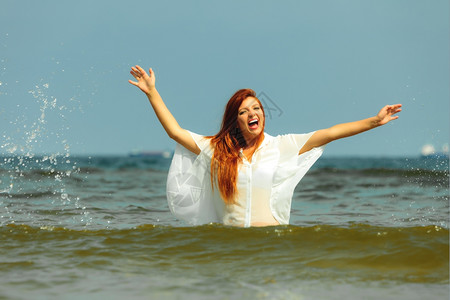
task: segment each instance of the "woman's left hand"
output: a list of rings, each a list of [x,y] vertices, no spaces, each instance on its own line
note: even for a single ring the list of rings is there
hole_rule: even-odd
[[[398,118],[398,116],[393,116],[396,114],[400,112],[401,110],[402,104],[397,104],[393,105],[387,105],[381,109],[379,113],[377,115],[378,120],[378,125],[383,125],[389,122]]]
[[[140,88],[144,93],[148,95],[151,91],[155,89],[155,75],[152,69],[150,67],[148,75],[147,73],[144,69],[137,65],[134,67],[132,67],[130,72],[133,77],[137,80],[136,82],[129,79],[129,83]]]
[[[402,104],[396,104],[394,105],[387,105],[381,109],[377,116],[353,122],[338,124],[329,128],[316,131],[299,151],[299,154],[301,154],[312,149],[312,148],[321,146],[335,140],[355,135],[374,128],[378,127],[398,118],[398,116],[393,116],[401,111]]]

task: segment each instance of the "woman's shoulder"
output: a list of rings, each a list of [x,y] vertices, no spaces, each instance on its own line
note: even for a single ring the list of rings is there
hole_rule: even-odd
[[[302,134],[295,133],[281,134],[274,136],[269,135],[265,133],[266,139],[267,139],[267,143],[265,144],[270,144],[277,147],[285,148],[289,148],[300,149],[312,135],[315,132],[311,132],[309,133],[300,133]]]
[[[211,136],[207,136],[199,134],[193,132],[188,130],[195,142],[201,151],[201,153],[205,154],[209,157],[211,157],[213,153],[213,147],[211,144]]]
[[[271,135],[265,132],[265,140],[266,138],[268,142],[271,141],[276,141],[280,142],[281,141],[292,141],[303,138],[309,138],[310,135],[312,135],[312,133],[282,133],[284,134]]]

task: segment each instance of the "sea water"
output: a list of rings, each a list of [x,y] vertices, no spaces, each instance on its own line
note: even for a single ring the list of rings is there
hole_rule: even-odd
[[[28,125],[20,115],[10,121],[19,137],[3,132],[0,147],[5,154],[0,159],[0,299],[307,299],[449,299],[449,158],[345,158],[321,157],[294,191],[290,225],[258,228],[236,228],[213,224],[192,227],[176,219],[168,210],[165,188],[170,158],[153,156],[79,157],[72,155],[64,130],[70,126],[63,123],[59,132],[49,132],[46,126],[49,116],[63,121],[65,113],[70,113],[70,101],[62,101],[48,95],[49,85],[44,82],[29,92],[38,105],[37,119]],[[36,155],[40,145],[45,145],[48,136],[57,137],[61,150],[47,155]]]
[[[290,225],[258,228],[234,228],[216,224],[192,227],[174,218],[167,206],[165,186],[170,157],[75,157],[68,155],[31,156],[25,154],[0,157],[0,299],[104,299],[297,299],[449,299],[449,175],[447,158],[321,158],[296,189],[294,193]]]

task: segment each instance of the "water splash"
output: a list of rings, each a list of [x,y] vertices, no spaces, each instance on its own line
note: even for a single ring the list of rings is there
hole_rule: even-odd
[[[72,221],[79,224],[81,222],[86,225],[90,224],[89,214],[79,204],[79,197],[73,195],[67,185],[67,180],[80,171],[76,162],[71,160],[71,152],[70,141],[64,136],[71,127],[67,125],[66,114],[73,111],[65,100],[60,101],[50,93],[50,83],[41,83],[28,92],[34,99],[38,108],[34,110],[36,118],[31,120],[28,119],[31,114],[18,113],[15,119],[11,120],[9,124],[17,128],[12,132],[6,132],[2,134],[3,139],[0,144],[0,149],[7,154],[2,157],[0,169],[0,224],[15,223],[19,215],[24,215],[27,211],[26,197],[32,197],[33,190],[49,195],[45,205],[62,210],[70,209],[82,212],[71,215]],[[43,155],[38,153],[45,149],[45,145],[54,143],[55,138],[59,149],[53,153]],[[44,179],[32,175],[37,171],[52,179],[52,185],[48,185],[48,178]],[[29,110],[29,108],[17,106],[23,110]],[[48,128],[60,128],[52,131]],[[67,101],[74,101],[73,97]]]

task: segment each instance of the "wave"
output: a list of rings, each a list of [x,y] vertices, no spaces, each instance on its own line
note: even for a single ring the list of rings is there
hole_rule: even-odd
[[[29,156],[10,156],[0,155],[0,160],[3,161],[1,169],[9,170],[10,169],[52,169],[65,170],[73,167],[101,169],[113,170],[118,169],[142,169],[153,168],[156,170],[167,170],[170,164],[171,159],[160,157],[148,157],[144,156],[140,157],[120,156],[64,156],[52,154],[54,155],[42,156],[37,155]],[[409,158],[405,157],[401,158],[354,157],[322,157],[313,167],[313,169],[335,169],[350,170],[373,169],[398,170],[415,170],[448,171],[449,167],[449,157],[429,158],[426,159],[418,157]]]
[[[75,180],[81,180],[81,177],[92,175],[110,174],[115,173],[140,172],[145,174],[149,173],[162,174],[166,174],[168,170],[164,170],[147,166],[146,168],[127,168],[127,167],[111,169],[106,169],[99,166],[86,166],[75,169],[54,168],[50,169],[46,168],[41,169],[37,168],[23,169],[16,170],[10,169],[0,168],[0,175],[5,177],[14,176],[32,180],[47,179],[51,179],[57,177],[68,178],[70,177]],[[396,178],[408,180],[413,180],[418,179],[428,181],[444,182],[449,180],[449,170],[405,169],[392,169],[380,168],[358,169],[317,168],[314,168],[308,174],[308,176],[320,176],[324,175],[335,176],[363,177],[382,178]]]
[[[25,248],[34,245],[29,251],[35,253],[40,249],[45,256],[57,255],[62,251],[73,260],[81,257],[94,261],[113,261],[117,259],[139,257],[148,267],[170,269],[196,268],[238,270],[243,268],[255,271],[263,264],[270,267],[273,272],[286,272],[304,279],[310,279],[316,276],[346,276],[362,278],[362,280],[385,280],[407,282],[434,283],[449,283],[449,230],[438,226],[414,227],[381,227],[359,224],[343,227],[326,225],[303,227],[293,225],[258,228],[234,228],[214,224],[195,227],[180,227],[149,225],[142,225],[134,228],[122,229],[79,230],[50,226],[36,227],[11,224],[0,228],[0,233],[5,242],[2,246],[7,248],[12,246]]]
[[[338,173],[344,175],[370,176],[379,177],[401,177],[405,178],[414,177],[420,177],[445,178],[449,178],[449,170],[438,170],[416,169],[396,169],[380,168],[358,169],[359,170],[350,169],[324,168],[316,169],[311,171],[311,174],[332,173]]]

